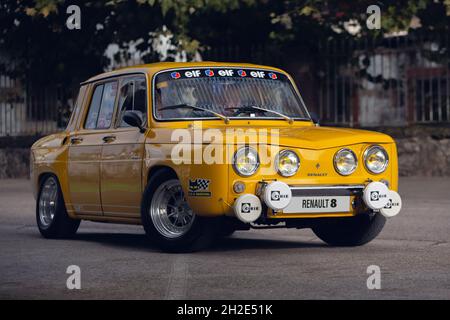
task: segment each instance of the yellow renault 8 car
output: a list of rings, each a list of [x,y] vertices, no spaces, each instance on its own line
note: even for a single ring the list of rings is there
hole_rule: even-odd
[[[198,62],[192,63],[156,63],[127,68],[98,75],[82,83],[73,113],[65,131],[42,138],[33,145],[31,151],[31,175],[36,201],[37,226],[45,238],[69,237],[75,235],[81,220],[119,223],[142,224],[147,235],[165,251],[192,251],[204,248],[217,236],[227,236],[238,230],[265,228],[311,228],[318,237],[330,245],[354,246],[368,243],[380,233],[387,218],[397,215],[401,208],[401,199],[397,192],[398,184],[397,151],[393,139],[385,134],[361,130],[319,126],[310,116],[292,78],[285,72],[276,68],[247,64]]]

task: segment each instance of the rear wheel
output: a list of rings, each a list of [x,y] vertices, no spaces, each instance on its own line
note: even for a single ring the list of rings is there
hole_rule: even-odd
[[[68,238],[73,236],[76,232],[80,224],[80,220],[70,218],[67,213],[59,183],[56,177],[51,174],[43,179],[39,191],[37,200],[36,213],[37,226],[41,234],[46,238]]]
[[[337,246],[357,246],[366,244],[375,238],[380,233],[387,219],[378,213],[373,216],[369,214],[361,214],[348,218],[336,218],[322,221],[312,228],[313,232],[323,241],[330,245]]]
[[[143,196],[143,201],[141,211],[141,217],[143,225],[147,235],[163,250],[169,252],[188,252],[201,250],[209,246],[213,240],[214,230],[214,219],[197,216],[189,206],[184,195],[180,182],[175,175],[169,170],[163,169],[155,174],[149,181]]]

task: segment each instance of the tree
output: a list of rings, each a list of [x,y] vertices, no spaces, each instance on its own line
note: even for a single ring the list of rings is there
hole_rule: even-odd
[[[435,1],[419,0],[396,0],[378,1],[382,11],[382,29],[370,31],[363,27],[358,34],[349,32],[349,24],[365,26],[366,8],[374,1],[334,0],[293,0],[289,1],[245,0],[113,0],[106,2],[98,0],[78,1],[49,0],[3,0],[0,6],[0,55],[4,57],[0,71],[24,77],[34,82],[51,82],[72,86],[92,75],[101,72],[109,63],[104,54],[110,44],[114,43],[126,50],[132,42],[144,54],[142,58],[146,62],[155,61],[161,58],[154,45],[161,34],[169,35],[174,46],[172,54],[166,59],[172,59],[175,53],[184,52],[190,60],[196,52],[216,47],[236,45],[243,47],[257,43],[282,54],[289,59],[298,59],[299,46],[304,49],[304,56],[314,57],[319,49],[317,39],[356,37],[364,35],[377,36],[386,32],[409,29],[412,17],[420,17],[423,28],[448,28],[450,0]],[[81,30],[69,30],[65,25],[67,17],[66,11],[68,4],[78,4],[81,9]]]

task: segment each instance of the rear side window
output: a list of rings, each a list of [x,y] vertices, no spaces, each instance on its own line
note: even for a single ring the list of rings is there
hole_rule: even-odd
[[[134,78],[130,78],[126,79],[122,82],[120,90],[118,103],[119,113],[117,127],[125,127],[129,126],[123,121],[123,116],[126,111],[133,110],[137,112],[143,121],[145,121],[147,116],[147,100],[146,81],[144,77],[138,77]]]
[[[117,90],[117,82],[115,81],[99,85],[95,87],[85,124],[85,129],[105,129],[110,127],[114,111],[114,107]]]
[[[104,85],[100,85],[95,88],[93,96],[89,108],[89,112],[86,121],[85,128],[88,129],[95,129],[99,112],[102,94]]]
[[[70,120],[67,126],[67,131],[71,131],[74,130],[77,123],[78,118],[83,105],[85,95],[86,91],[86,87],[84,84],[80,89],[78,95],[74,108],[72,112]]]

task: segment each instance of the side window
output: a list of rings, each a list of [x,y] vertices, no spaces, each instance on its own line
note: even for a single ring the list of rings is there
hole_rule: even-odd
[[[102,94],[103,92],[104,85],[100,85],[96,87],[95,88],[94,92],[89,108],[89,112],[86,119],[85,126],[86,129],[95,129],[99,112]]]
[[[66,129],[67,130],[72,132],[75,128],[77,120],[83,106],[84,98],[86,91],[86,85],[82,85],[84,86],[81,86],[78,94],[76,102],[72,111],[71,117]]]
[[[97,122],[97,129],[105,129],[110,127],[114,111],[114,107],[117,90],[117,82],[109,82],[104,85],[103,95],[99,114]]]
[[[123,121],[123,116],[126,111],[134,110],[138,112],[144,122],[147,116],[147,100],[146,81],[144,77],[138,77],[134,78],[126,79],[122,84],[120,90],[119,100],[118,127],[125,127],[129,126]]]
[[[114,110],[114,106],[117,90],[117,82],[115,81],[96,86],[94,92],[90,105],[88,115],[86,119],[85,126],[86,129],[104,129],[109,128],[111,123]]]

